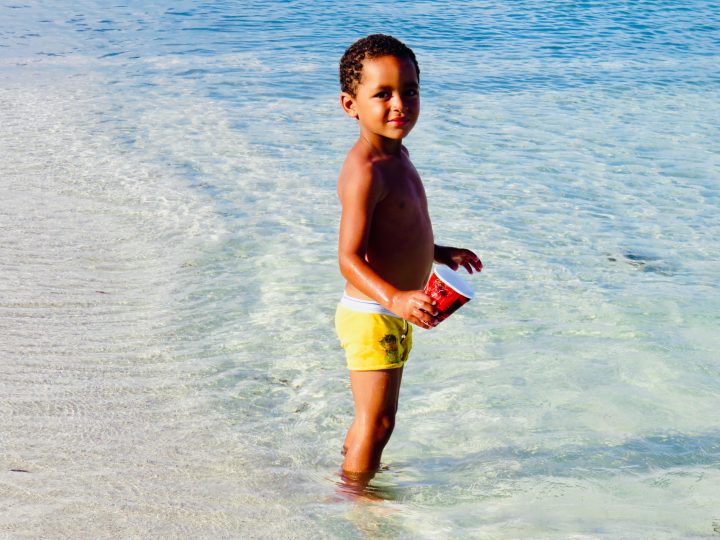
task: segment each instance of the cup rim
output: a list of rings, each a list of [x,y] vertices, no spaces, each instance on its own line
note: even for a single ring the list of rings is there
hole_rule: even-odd
[[[457,271],[454,271],[449,267],[445,265],[436,265],[433,271],[440,280],[457,293],[469,299],[474,298],[474,293],[470,286]]]

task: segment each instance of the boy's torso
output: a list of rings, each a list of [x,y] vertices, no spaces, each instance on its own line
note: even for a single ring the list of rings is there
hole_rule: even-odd
[[[424,187],[418,174],[406,153],[404,148],[400,155],[373,159],[373,180],[381,183],[383,195],[375,207],[372,216],[368,237],[366,257],[371,266],[386,280],[401,290],[413,290],[423,288],[432,267],[434,248],[433,234]],[[364,294],[348,284],[347,291],[352,297],[364,298]]]

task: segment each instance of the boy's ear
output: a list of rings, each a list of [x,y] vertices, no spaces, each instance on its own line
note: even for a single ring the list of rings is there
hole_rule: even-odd
[[[342,92],[340,95],[340,103],[343,109],[347,115],[353,118],[358,119],[358,114],[355,105],[355,98],[346,92]]]

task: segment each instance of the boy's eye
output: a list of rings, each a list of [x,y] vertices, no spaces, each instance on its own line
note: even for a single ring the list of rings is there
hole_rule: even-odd
[[[375,97],[381,98],[385,98],[388,97],[389,93],[385,91],[382,91],[375,94]]]
[[[406,96],[411,97],[415,97],[419,95],[419,91],[416,89],[412,89],[405,92]]]

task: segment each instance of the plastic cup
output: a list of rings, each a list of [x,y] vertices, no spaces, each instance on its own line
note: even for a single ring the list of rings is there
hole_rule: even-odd
[[[448,267],[443,265],[439,265],[434,268],[432,273],[424,290],[425,294],[429,295],[436,303],[436,308],[438,311],[436,318],[436,323],[443,321],[463,305],[469,301],[474,297],[474,293],[468,284],[459,273],[454,271]]]

